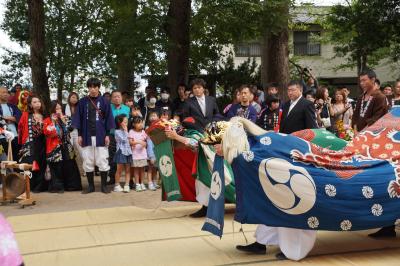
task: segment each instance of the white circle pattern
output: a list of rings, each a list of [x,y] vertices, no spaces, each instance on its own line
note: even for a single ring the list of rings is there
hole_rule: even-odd
[[[260,143],[264,145],[271,145],[272,141],[270,137],[266,136],[268,137],[264,137],[260,139]]]
[[[307,221],[309,227],[313,229],[318,228],[319,224],[319,221],[317,217],[309,217]]]
[[[340,226],[343,231],[347,231],[351,229],[352,228],[352,224],[351,221],[347,220],[343,220],[340,225]]]
[[[371,207],[371,211],[374,216],[378,216],[382,215],[383,211],[383,209],[381,205],[379,204],[375,204]]]
[[[335,197],[336,195],[336,190],[335,186],[331,185],[332,184],[329,184],[325,185],[325,193],[330,197]]]
[[[374,194],[373,189],[371,187],[367,186],[363,186],[362,190],[362,194],[363,194],[365,198],[369,199],[373,198]]]
[[[248,162],[249,162],[253,161],[254,157],[254,153],[251,151],[246,151],[242,153],[244,159]]]

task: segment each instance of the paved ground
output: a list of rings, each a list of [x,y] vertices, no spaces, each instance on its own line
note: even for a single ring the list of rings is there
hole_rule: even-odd
[[[253,235],[255,230],[255,225],[243,225],[244,233],[239,232],[241,225],[233,222],[234,205],[226,205],[224,237],[220,239],[200,230],[205,219],[192,219],[187,216],[199,208],[198,204],[181,202],[161,202],[160,198],[161,190],[141,192],[103,194],[98,192],[87,195],[83,195],[78,192],[66,192],[62,194],[39,193],[34,195],[38,205],[21,209],[16,205],[0,206],[0,210],[12,224],[22,254],[26,265],[40,266],[51,265],[101,265],[245,265],[347,265],[351,266],[382,265],[386,266],[399,265],[400,257],[400,238],[387,240],[374,240],[367,237],[367,232],[319,232],[316,244],[309,257],[299,262],[277,261],[274,256],[278,251],[278,247],[268,247],[268,255],[246,255],[235,250],[235,245],[254,241]]]
[[[390,266],[399,265],[400,253],[400,242],[396,239],[376,241],[365,236],[369,232],[319,232],[315,246],[308,257],[300,262],[284,261],[277,261],[274,255],[279,251],[277,247],[268,247],[267,255],[250,255],[239,252],[234,248],[236,244],[245,244],[245,234],[248,241],[253,241],[255,225],[243,225],[244,234],[239,232],[240,225],[232,222],[233,214],[229,212],[225,217],[224,237],[220,239],[200,230],[204,220],[190,218],[186,215],[197,209],[193,206],[187,206],[154,210],[132,207],[109,208],[8,217],[15,231],[16,237],[26,265],[32,266],[55,265],[63,266],[94,265],[98,266],[107,265],[250,265],[332,265],[355,266],[378,265]],[[227,210],[232,210],[233,206],[227,206]]]

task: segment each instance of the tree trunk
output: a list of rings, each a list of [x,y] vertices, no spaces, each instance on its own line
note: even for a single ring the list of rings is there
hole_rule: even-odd
[[[72,71],[70,74],[70,85],[68,90],[70,91],[74,91],[74,88],[75,84],[74,86],[75,80],[75,71]]]
[[[62,92],[64,88],[65,84],[65,73],[66,72],[62,71],[59,73],[59,77],[57,83],[57,100],[61,102],[62,102],[63,95]]]
[[[269,40],[269,47],[267,68],[266,70],[268,79],[266,80],[269,82],[277,82],[281,88],[279,94],[281,100],[287,100],[286,88],[285,88],[289,81],[289,61],[288,38],[288,30],[287,28],[276,34],[271,34]]]
[[[279,12],[282,17],[287,17],[287,19],[278,32],[273,32],[269,29],[266,29],[263,35],[261,53],[261,80],[264,87],[269,83],[274,82],[279,84],[281,88],[279,91],[279,98],[284,101],[287,99],[286,86],[288,84],[290,76],[289,73],[289,50],[288,45],[289,37],[288,30],[289,8],[289,0],[287,3],[282,5],[276,12]]]
[[[113,34],[112,43],[114,47],[114,52],[116,56],[116,65],[118,78],[117,81],[117,87],[120,91],[129,93],[132,96],[134,92],[134,67],[135,55],[137,52],[136,44],[132,44],[135,40],[135,35],[137,30],[136,25],[139,1],[135,0],[114,0],[110,2],[114,13],[115,27]]]
[[[365,54],[363,54],[361,58],[361,69],[360,73],[361,72],[367,69],[367,55]]]
[[[269,59],[268,60],[269,50],[269,41],[268,43],[269,37],[269,31],[265,31],[263,34],[262,38],[261,49],[261,83],[264,89],[266,87],[269,81],[268,74],[268,70],[267,72],[268,67],[268,63]]]
[[[358,56],[357,59],[357,77],[359,76],[362,70],[361,56]]]
[[[33,91],[40,96],[43,101],[45,106],[49,108],[50,102],[50,95],[49,91],[48,78],[46,72],[46,63],[45,30],[45,26],[44,5],[43,0],[28,0],[28,15],[29,25],[30,47],[30,63],[32,75]]]
[[[127,92],[129,95],[133,95],[134,91],[134,60],[128,56],[124,55],[121,55],[117,56],[117,68],[118,78],[117,85],[119,90],[123,92]]]
[[[191,5],[191,0],[171,0],[167,17],[167,28],[166,28],[168,39],[167,64],[168,72],[167,84],[171,90],[171,96],[172,98],[176,97],[176,87],[180,82],[188,83],[189,75],[189,59],[190,37],[190,27]]]

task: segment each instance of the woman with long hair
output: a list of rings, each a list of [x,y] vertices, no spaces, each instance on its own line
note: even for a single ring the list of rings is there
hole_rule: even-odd
[[[38,96],[29,96],[27,100],[27,111],[23,113],[18,125],[18,141],[21,146],[19,154],[20,159],[19,162],[33,164],[32,175],[30,182],[31,190],[36,193],[46,191],[48,190],[48,181],[45,180],[46,163],[45,144],[45,138],[43,132],[43,123],[45,115],[43,103]]]
[[[331,99],[329,96],[329,92],[327,87],[322,86],[317,89],[316,96],[315,106],[316,110],[317,118],[318,125],[322,128],[326,128],[326,129],[331,131],[332,129],[331,115],[333,111],[331,103]]]
[[[81,156],[82,148],[79,144],[78,141],[78,130],[74,128],[70,132],[70,141],[73,146],[75,154],[75,159],[79,168],[79,171],[81,175],[85,175],[82,165],[83,165],[83,161]],[[67,103],[64,108],[64,114],[71,119],[75,113],[76,112],[79,100],[79,95],[75,92],[71,92],[68,97]]]
[[[64,190],[71,191],[82,190],[81,180],[79,170],[75,158],[74,150],[70,141],[69,128],[70,130],[70,120],[68,116],[64,116],[62,112],[62,105],[57,101],[52,101],[50,108],[50,116],[44,120],[43,132],[46,137],[46,158],[49,165],[51,176],[52,176],[49,189],[50,192],[56,192],[63,193]]]
[[[351,121],[353,113],[353,110],[351,104],[347,103],[347,98],[346,94],[343,90],[337,89],[335,92],[335,101],[333,105],[332,106],[333,112],[331,113],[334,129],[334,130],[337,134],[337,131],[336,124],[338,120],[342,120],[344,126],[351,126]]]

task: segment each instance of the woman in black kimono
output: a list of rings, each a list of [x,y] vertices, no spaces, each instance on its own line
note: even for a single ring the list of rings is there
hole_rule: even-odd
[[[47,161],[49,165],[51,174],[51,180],[49,188],[50,192],[64,193],[64,190],[71,191],[83,190],[82,189],[80,173],[75,158],[75,154],[70,139],[70,120],[68,116],[63,115],[62,110],[62,105],[57,101],[51,101],[50,116],[44,120],[44,126],[43,131],[46,138],[46,153]]]

